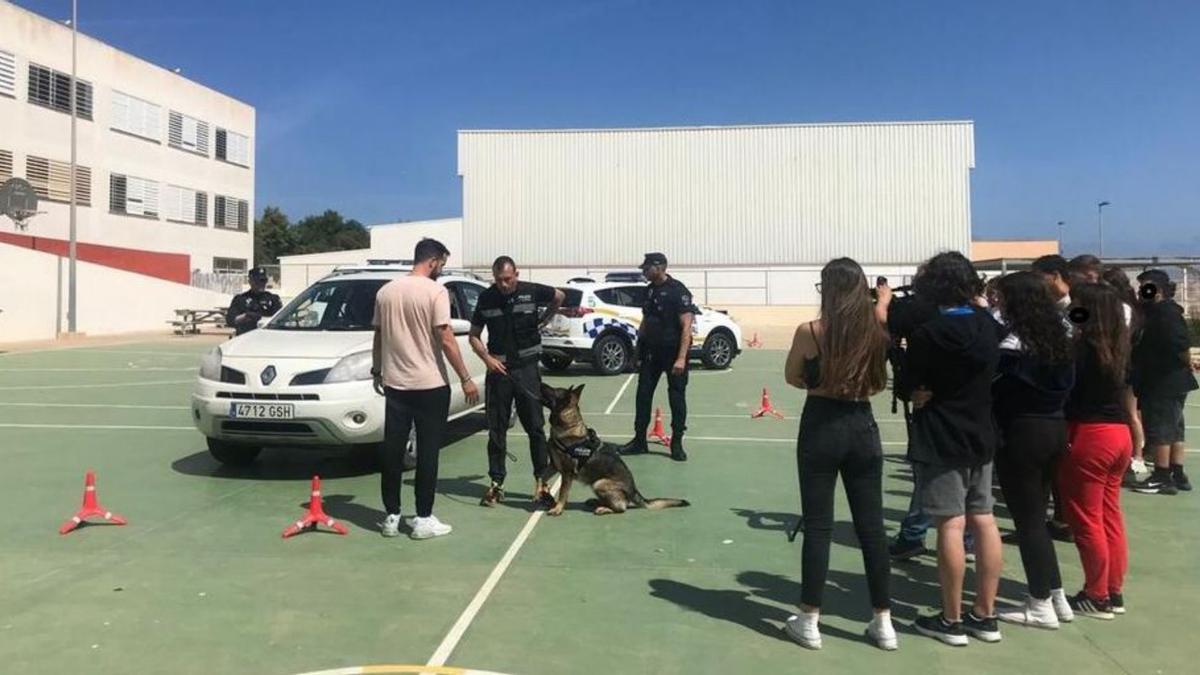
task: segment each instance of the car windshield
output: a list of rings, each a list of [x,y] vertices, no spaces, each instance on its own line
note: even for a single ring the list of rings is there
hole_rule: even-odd
[[[293,300],[272,319],[267,327],[278,330],[344,331],[371,331],[376,293],[388,281],[384,279],[362,279],[336,278],[332,280],[318,283],[307,289]]]

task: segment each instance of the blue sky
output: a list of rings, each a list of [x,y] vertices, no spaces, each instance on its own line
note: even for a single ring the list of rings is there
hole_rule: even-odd
[[[461,212],[454,131],[461,128],[586,127],[971,118],[976,122],[976,169],[973,176],[973,222],[976,237],[1054,237],[1056,220],[1065,220],[1068,253],[1095,248],[1097,200],[1113,202],[1105,212],[1106,253],[1200,253],[1200,2],[1168,2],[823,2],[741,0],[672,2],[637,0],[568,1],[254,0],[80,0],[80,30],[251,103],[258,109],[257,206],[280,205],[293,218],[332,207],[365,223],[455,215]],[[69,15],[69,0],[18,0],[18,4],[55,18]]]

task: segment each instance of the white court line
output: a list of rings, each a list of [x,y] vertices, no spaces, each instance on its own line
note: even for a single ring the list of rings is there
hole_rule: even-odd
[[[751,419],[749,412],[738,414],[701,414],[688,412],[688,419]],[[616,416],[634,416],[636,413],[628,412],[607,412],[603,413],[589,412],[585,412],[584,415],[593,414],[602,414]],[[876,423],[891,424],[903,424],[905,420],[897,419],[883,418],[885,419],[876,419]]]
[[[64,403],[43,403],[9,402],[0,401],[0,407],[24,407],[47,408],[78,408],[101,409],[122,409],[145,410],[189,410],[189,406],[147,405],[113,404],[86,404]]]
[[[544,515],[546,511],[538,510],[531,515],[504,555],[491,572],[472,600],[457,620],[428,661],[427,666],[439,667],[445,664],[489,596],[515,558],[534,528]],[[561,483],[561,476],[555,480],[551,488],[551,493],[557,495]]]
[[[141,425],[74,425],[52,424],[10,423],[0,423],[0,428],[44,429],[63,430],[115,430],[164,431],[196,431],[195,427],[187,426]]]
[[[636,374],[630,374],[609,405],[604,414],[610,414],[613,409],[621,398],[626,390],[635,378]]]
[[[87,389],[144,386],[193,383],[193,380],[172,380],[168,381],[129,382],[119,383],[91,384],[53,385],[4,386],[0,387],[0,391],[17,390],[40,390]]]

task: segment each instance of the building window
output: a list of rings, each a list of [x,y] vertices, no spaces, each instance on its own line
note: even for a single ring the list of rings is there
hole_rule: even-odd
[[[214,199],[214,226],[218,228],[244,231],[248,231],[248,201],[220,195],[216,195]]]
[[[246,167],[249,167],[249,141],[248,137],[217,127],[216,134],[216,159]]]
[[[13,164],[13,157],[11,152],[6,150],[0,150],[0,184],[12,178]]]
[[[170,111],[169,118],[168,145],[171,147],[208,156],[209,148],[209,127],[207,123],[175,111]]]
[[[220,257],[213,257],[213,273],[236,273],[245,274],[247,271],[247,259],[240,259]]]
[[[207,193],[173,185],[165,185],[163,189],[162,209],[165,219],[169,221],[202,226],[207,226]]]
[[[71,88],[71,79],[70,75],[31,63],[29,67],[28,102],[70,114],[71,108],[70,96]],[[92,85],[79,79],[76,83],[77,117],[92,120]]]
[[[26,177],[41,199],[69,203],[71,190],[70,171],[70,163],[62,162],[34,156],[26,156]],[[90,168],[76,165],[76,205],[91,206],[91,177]]]
[[[131,215],[152,218],[157,218],[159,213],[159,187],[157,182],[144,179],[114,173],[110,175],[110,212],[118,214]]]
[[[112,94],[112,128],[156,142],[160,142],[161,131],[160,112],[159,106],[149,102],[114,90]]]
[[[16,73],[15,56],[11,53],[0,50],[0,95],[15,98],[16,93]]]

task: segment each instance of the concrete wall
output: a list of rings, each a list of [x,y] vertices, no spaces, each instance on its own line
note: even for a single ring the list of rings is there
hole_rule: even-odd
[[[105,335],[151,331],[168,331],[176,308],[204,309],[228,306],[230,296],[223,294],[80,261],[77,265],[77,284],[78,330],[89,335]],[[0,244],[0,288],[21,290],[5,293],[0,298],[0,343],[52,339],[67,326],[67,260],[62,258],[60,277],[60,257],[47,253]]]
[[[973,240],[971,246],[970,256],[972,260],[1022,259],[1034,259],[1043,255],[1056,254],[1060,252],[1057,240]]]
[[[370,248],[353,250],[289,256],[281,256],[279,260],[280,282],[278,292],[285,299],[294,297],[314,282],[325,276],[341,265],[363,264],[372,256]]]
[[[91,206],[77,208],[78,241],[122,248],[191,255],[190,268],[211,271],[214,256],[251,260],[253,247],[255,110],[251,106],[80,33],[78,41],[78,77],[93,86],[93,120],[78,120],[78,164],[91,169]],[[71,29],[61,24],[0,0],[0,49],[16,56],[15,98],[0,95],[0,149],[13,152],[13,176],[27,177],[26,157],[31,155],[64,162],[70,161],[70,115],[28,102],[28,70],[30,62],[68,74],[71,66]],[[110,213],[110,176],[112,172],[159,182],[160,216],[152,218]],[[149,139],[113,130],[113,90],[159,105],[159,139]],[[164,215],[164,187],[168,184],[207,192],[207,223],[203,226],[168,222]],[[210,124],[207,157],[168,146],[168,114],[171,109]],[[68,204],[41,200],[41,214],[31,219],[26,235],[55,239],[68,239]],[[214,228],[214,196],[219,194],[249,201],[249,223],[245,232]],[[214,159],[217,126],[249,137],[249,168]],[[6,218],[1,218],[3,228],[12,227]]]
[[[411,259],[416,245],[422,238],[433,238],[443,243],[451,252],[448,264],[452,267],[464,267],[466,258],[461,218],[445,219],[374,225],[370,228],[371,242],[371,258]],[[503,252],[498,251],[492,254],[493,258]],[[487,265],[492,261],[488,258]]]

